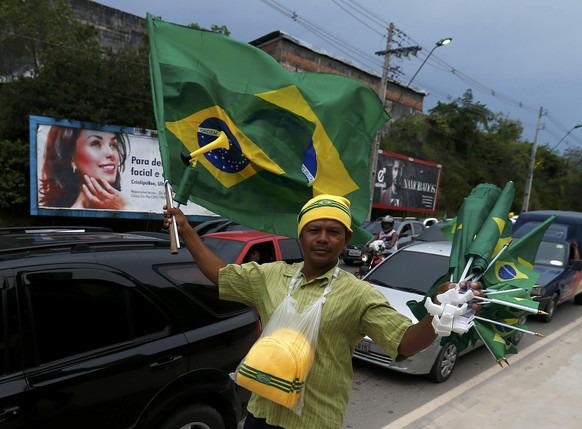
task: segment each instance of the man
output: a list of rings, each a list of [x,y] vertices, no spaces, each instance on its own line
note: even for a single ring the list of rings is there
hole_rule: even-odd
[[[368,247],[373,241],[378,240],[382,240],[384,243],[385,253],[388,254],[395,253],[398,249],[397,241],[399,237],[397,232],[393,229],[394,227],[394,220],[391,216],[387,215],[381,219],[381,230],[377,233],[374,236],[367,244]]]
[[[304,406],[300,415],[289,409],[253,394],[249,403],[245,429],[272,428],[303,429],[307,428],[336,429],[341,427],[351,388],[353,373],[351,360],[356,344],[367,334],[394,359],[401,360],[422,350],[432,343],[436,337],[429,315],[416,324],[392,308],[383,295],[366,282],[360,281],[344,270],[340,270],[323,307],[314,361],[305,384]],[[257,308],[264,327],[286,294],[291,280],[302,264],[289,265],[284,262],[276,262],[259,265],[253,262],[240,265],[226,263],[206,247],[179,209],[164,209],[165,223],[169,225],[173,214],[183,242],[193,256],[202,272],[218,287],[221,299],[235,300]],[[298,217],[298,233],[304,256],[299,283],[293,294],[300,312],[315,299],[320,297],[335,271],[342,251],[352,236],[350,202],[346,198],[330,195],[320,195],[306,202]],[[447,282],[439,287],[439,293],[455,286]],[[479,288],[480,284],[474,283],[470,287]]]
[[[385,205],[394,206],[403,206],[407,205],[405,198],[403,184],[403,161],[399,159],[395,158],[391,168],[391,182],[389,187],[381,193],[380,203]]]

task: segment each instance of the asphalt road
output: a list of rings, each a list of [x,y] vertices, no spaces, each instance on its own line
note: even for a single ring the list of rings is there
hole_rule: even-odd
[[[367,428],[372,429],[426,428],[428,423],[435,428],[490,427],[480,419],[489,419],[488,414],[496,403],[498,411],[493,427],[529,428],[559,427],[547,424],[547,417],[565,414],[567,421],[560,421],[559,428],[564,429],[580,428],[580,419],[574,419],[575,413],[582,417],[578,404],[582,399],[582,389],[569,387],[562,389],[561,395],[555,394],[546,399],[545,395],[551,386],[542,387],[541,381],[550,376],[552,387],[557,379],[564,387],[569,378],[578,387],[581,355],[579,345],[573,344],[574,335],[582,336],[582,307],[569,302],[558,307],[553,320],[548,324],[529,318],[527,324],[530,329],[545,334],[543,338],[525,335],[519,346],[520,353],[509,357],[510,366],[500,368],[484,346],[460,358],[450,380],[440,384],[434,384],[422,376],[402,374],[354,360],[354,381],[343,429]],[[525,396],[527,410],[522,414],[546,416],[526,425],[516,425],[515,415],[511,415],[512,402],[527,393],[531,396]],[[440,408],[444,403],[448,404],[448,422],[437,426],[435,419]],[[479,399],[472,396],[471,391],[488,388],[487,393]],[[480,401],[484,401],[478,409],[481,413],[477,415],[469,411]],[[564,410],[557,409],[556,403],[561,403]],[[532,381],[539,386],[538,390],[531,386]],[[510,393],[510,389],[517,389],[517,393]],[[420,417],[420,410],[424,410]]]

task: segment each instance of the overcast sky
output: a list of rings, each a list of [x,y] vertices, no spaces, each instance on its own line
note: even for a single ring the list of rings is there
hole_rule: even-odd
[[[313,46],[381,73],[383,59],[373,53],[385,49],[387,28],[391,21],[400,32],[396,40],[402,47],[419,46],[423,48],[417,57],[391,60],[391,66],[401,66],[403,73],[398,78],[404,85],[408,84],[436,42],[445,37],[454,38],[449,45],[437,48],[413,80],[412,86],[430,93],[425,99],[425,113],[438,102],[446,102],[459,98],[469,89],[473,90],[474,99],[493,111],[521,122],[524,127],[523,140],[533,141],[540,107],[544,111],[537,143],[553,148],[576,124],[582,124],[582,0],[487,0],[483,1],[451,0],[197,0],[98,0],[103,4],[143,17],[149,12],[167,21],[185,25],[195,22],[208,29],[214,24],[227,26],[233,38],[247,42],[279,29]],[[582,147],[582,128],[572,131],[557,148]],[[295,21],[290,16],[294,11],[296,15]]]

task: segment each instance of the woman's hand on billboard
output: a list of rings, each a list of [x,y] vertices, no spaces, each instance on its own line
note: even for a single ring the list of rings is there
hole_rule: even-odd
[[[105,180],[85,175],[84,178],[85,183],[82,186],[83,193],[90,207],[94,208],[118,210],[123,210],[129,208],[129,199],[121,192],[114,188]]]

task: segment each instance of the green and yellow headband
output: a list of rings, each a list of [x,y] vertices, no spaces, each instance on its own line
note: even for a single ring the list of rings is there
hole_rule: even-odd
[[[302,230],[305,225],[312,221],[320,219],[332,219],[342,223],[351,232],[351,223],[350,202],[346,198],[328,194],[321,194],[309,200],[302,208],[298,216],[298,234],[300,235]]]

